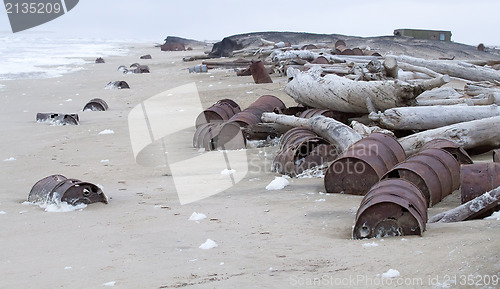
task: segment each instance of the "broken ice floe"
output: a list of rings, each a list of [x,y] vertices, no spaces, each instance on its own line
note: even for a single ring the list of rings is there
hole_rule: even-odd
[[[106,129],[98,133],[100,135],[112,134],[116,133],[112,130],[110,129]]]
[[[193,213],[188,220],[193,221],[199,221],[204,219],[208,217],[205,214],[193,212]]]
[[[280,177],[275,177],[275,178],[271,183],[266,186],[266,190],[280,190],[289,185],[290,182],[286,179],[290,177],[284,176]]]
[[[206,250],[211,249],[219,246],[218,245],[218,244],[212,240],[211,239],[207,239],[206,242],[199,246],[200,249]]]
[[[389,269],[389,270],[381,275],[382,278],[393,278],[398,277],[400,276],[400,272],[398,270],[394,269]]]

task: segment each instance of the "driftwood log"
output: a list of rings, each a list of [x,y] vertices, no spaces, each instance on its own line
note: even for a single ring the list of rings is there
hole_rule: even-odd
[[[468,63],[453,61],[431,60],[425,60],[423,59],[403,55],[399,56],[392,56],[397,59],[398,63],[402,62],[417,66],[424,67],[441,74],[446,74],[451,76],[474,81],[500,81],[500,72],[490,68],[476,66]]]
[[[399,139],[400,144],[402,145],[407,155],[411,155],[419,151],[425,143],[438,138],[446,139],[454,142],[465,149],[469,149],[481,147],[489,147],[494,148],[500,146],[500,116],[496,116],[472,121],[459,123],[439,128],[433,129],[418,133],[405,137]]]
[[[280,115],[273,113],[263,113],[261,120],[264,122],[270,122],[293,127],[303,127],[311,129],[320,136],[324,138],[337,147],[340,152],[345,151],[348,147],[362,138],[361,135],[348,126],[334,119],[322,116],[316,116],[308,119],[285,115]]]
[[[291,79],[285,88],[286,93],[292,97],[295,101],[306,106],[321,108],[327,108],[332,110],[348,112],[365,113],[369,112],[366,103],[367,98],[370,99],[376,109],[380,110],[384,110],[395,107],[415,105],[415,98],[425,90],[441,86],[451,80],[447,75],[441,77],[423,81],[419,84],[411,84],[399,81],[353,81],[346,78],[331,74],[321,77],[321,70],[313,68],[306,73],[301,72],[297,69],[289,68],[286,75]]]
[[[402,107],[389,109],[382,112],[374,113],[370,113],[369,118],[379,124],[383,127],[394,130],[424,130],[437,128],[457,123],[492,117],[496,116],[500,116],[500,109],[497,105],[483,106],[451,105],[447,106],[430,106]]]
[[[500,200],[500,187],[498,187],[477,197],[455,208],[445,212],[436,215],[429,220],[430,223],[436,223],[434,222],[444,223],[457,222],[466,220],[473,219],[475,215],[479,215],[483,212],[492,208],[497,205]]]
[[[464,97],[460,98],[438,99],[421,99],[417,98],[417,106],[425,106],[448,105],[453,105],[464,104],[472,106],[477,105],[483,105],[500,104],[500,101],[496,101],[493,95],[486,95],[482,94],[471,98],[466,98]]]

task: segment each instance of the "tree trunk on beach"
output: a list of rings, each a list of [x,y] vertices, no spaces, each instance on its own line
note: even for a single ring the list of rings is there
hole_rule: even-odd
[[[354,81],[332,74],[321,77],[321,70],[311,69],[308,73],[303,73],[290,67],[287,71],[288,77],[292,79],[285,87],[286,93],[292,97],[298,103],[308,106],[320,108],[327,108],[332,110],[348,112],[363,113],[369,113],[368,109],[366,105],[366,99],[369,98],[376,109],[383,111],[390,108],[404,106],[410,106],[415,104],[415,98],[425,90],[441,86],[450,80],[448,76],[426,80],[418,84],[409,84],[405,82],[397,81]]]
[[[407,107],[394,108],[383,111],[385,112],[370,113],[369,118],[378,123],[383,127],[394,130],[424,130],[437,128],[457,123],[464,122],[496,116],[500,116],[500,109],[497,105],[485,106],[477,106],[455,105],[453,106],[429,106]]]
[[[440,138],[449,140],[454,142],[465,149],[470,149],[480,147],[492,147],[492,148],[500,146],[500,135],[499,131],[500,123],[500,116],[496,116],[472,121],[459,123],[418,133],[405,137],[399,139],[400,144],[402,145],[407,155],[411,155],[419,151],[424,144],[434,139]]]
[[[348,126],[334,119],[322,116],[317,116],[307,119],[284,115],[278,115],[274,113],[264,113],[260,119],[264,122],[272,122],[288,126],[309,128],[322,137],[326,139],[331,143],[337,146],[337,147],[341,152],[345,151],[348,147],[362,138],[361,135]]]
[[[475,215],[479,215],[483,212],[492,208],[495,207],[500,200],[500,187],[498,187],[477,197],[455,208],[442,213],[438,214],[430,219],[428,223],[436,223],[434,222],[444,223],[457,222],[472,219]]]
[[[482,67],[475,66],[471,64],[463,62],[435,60],[425,60],[423,59],[403,55],[399,56],[395,56],[398,62],[398,63],[402,62],[417,66],[425,67],[435,72],[442,74],[447,74],[451,76],[474,81],[500,81],[500,72],[493,69]]]

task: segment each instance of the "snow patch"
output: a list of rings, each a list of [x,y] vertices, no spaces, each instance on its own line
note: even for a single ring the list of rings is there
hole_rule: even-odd
[[[193,221],[199,221],[204,219],[208,217],[205,214],[193,212],[191,216],[190,216],[188,220]]]
[[[233,169],[230,170],[226,169],[225,169],[221,171],[221,174],[224,175],[231,175],[235,173],[237,171]]]
[[[280,190],[289,185],[290,183],[285,175],[281,177],[275,177],[275,178],[271,183],[266,186],[266,190]]]
[[[485,219],[500,220],[500,211],[496,211],[498,212],[494,212],[491,216],[485,218]]]
[[[400,276],[400,272],[398,270],[394,269],[389,269],[389,270],[381,275],[382,278],[393,278],[398,277]]]
[[[116,282],[117,281],[112,281],[104,283],[103,282],[103,286],[115,286]]]
[[[106,129],[98,133],[100,135],[110,134],[114,134],[114,131],[110,129]]]
[[[372,243],[366,243],[361,246],[366,247],[376,247],[380,245],[375,242],[370,242]]]
[[[0,211],[0,215],[4,215],[7,214],[5,211]]]
[[[319,199],[315,200],[315,202],[324,202],[327,200],[325,199]]]
[[[4,159],[4,162],[14,161],[17,159],[13,157],[9,157],[11,158]]]
[[[70,212],[78,210],[81,210],[88,206],[86,205],[88,204],[79,204],[74,206],[69,204],[66,202],[61,202],[57,203],[49,203],[51,204],[45,203],[33,203],[43,209],[47,212]],[[31,203],[29,204],[34,204],[32,203]]]
[[[213,248],[218,247],[218,244],[212,240],[211,239],[207,239],[206,242],[200,245],[199,248],[204,250],[208,250]]]

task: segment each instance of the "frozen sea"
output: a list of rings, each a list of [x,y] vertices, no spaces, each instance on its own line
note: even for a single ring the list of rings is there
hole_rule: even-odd
[[[4,33],[0,33],[0,88],[8,83],[8,80],[19,79],[31,79],[61,77],[64,74],[84,69],[84,64],[93,62],[98,57],[116,56],[125,55],[129,52],[127,48],[132,41],[128,40],[77,38],[69,38],[53,37],[49,34],[41,34],[37,33],[27,34]]]

